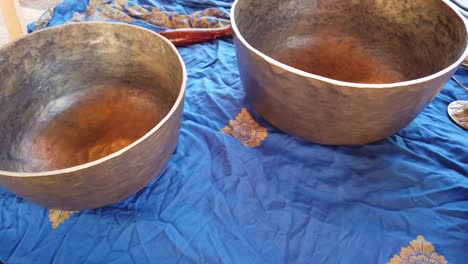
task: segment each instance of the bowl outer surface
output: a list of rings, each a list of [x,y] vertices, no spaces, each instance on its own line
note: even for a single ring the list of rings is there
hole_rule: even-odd
[[[452,8],[447,11],[453,20],[460,25],[458,29],[462,37],[464,45],[460,50],[458,59],[450,65],[431,75],[417,79],[397,83],[381,84],[363,84],[340,81],[316,75],[291,67],[276,60],[259,50],[246,40],[239,29],[238,24],[243,23],[241,13],[245,16],[256,17],[249,11],[251,7],[245,4],[251,0],[237,0],[233,6],[232,17],[239,71],[243,85],[246,91],[247,101],[269,122],[283,131],[306,140],[322,144],[337,145],[355,145],[371,143],[385,138],[392,135],[411,122],[435,97],[468,54],[466,22],[460,14]],[[264,34],[252,36],[249,32],[249,38],[260,38],[260,43],[266,43],[263,36],[270,34]],[[447,9],[450,5],[446,0],[437,3]],[[285,2],[283,6],[294,6],[298,3],[289,5]]]
[[[151,31],[136,26],[114,23],[93,22],[72,24],[45,29],[24,37],[25,38],[42,34],[46,37],[57,32],[63,33],[72,27],[80,27],[84,30],[94,31],[105,30],[133,30],[154,39],[169,48],[177,60],[175,64],[179,65],[181,76],[175,77],[181,80],[174,105],[169,112],[154,128],[139,139],[123,149],[95,161],[66,169],[34,173],[26,173],[6,171],[0,171],[0,184],[9,190],[21,197],[45,207],[50,208],[68,210],[80,210],[97,208],[117,202],[133,194],[144,187],[161,172],[169,160],[177,144],[181,125],[186,83],[186,72],[184,64],[175,47],[166,39]],[[8,45],[19,45],[21,39]]]

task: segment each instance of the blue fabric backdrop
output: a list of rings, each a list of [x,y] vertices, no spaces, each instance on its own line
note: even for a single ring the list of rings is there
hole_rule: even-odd
[[[468,99],[468,94],[451,81],[420,116],[394,136],[373,144],[351,147],[325,146],[304,142],[281,132],[263,121],[245,102],[245,95],[239,79],[233,42],[228,39],[178,49],[188,68],[188,84],[182,129],[177,149],[163,173],[144,189],[124,201],[101,209],[76,212],[63,212],[45,209],[24,200],[0,188],[0,260],[6,263],[388,263],[414,263],[467,263],[468,250],[468,132],[453,124],[446,112],[447,105],[455,99]],[[137,0],[133,4],[155,6],[168,10],[187,13],[211,7],[228,11],[232,1],[189,1]],[[89,0],[66,0],[52,11],[49,26],[64,24],[75,13],[85,12]],[[261,135],[253,141],[260,144],[253,148],[243,139],[237,139],[221,130],[227,126],[233,129],[246,119]],[[468,85],[468,72],[459,69],[455,77]],[[157,30],[146,22],[136,21],[140,25]]]

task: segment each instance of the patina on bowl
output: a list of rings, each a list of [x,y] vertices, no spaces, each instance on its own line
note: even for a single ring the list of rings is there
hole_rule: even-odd
[[[369,143],[388,137],[407,125],[432,101],[467,55],[467,29],[463,17],[446,0],[363,0],[359,1],[323,0],[298,1],[292,0],[237,0],[232,7],[232,21],[240,74],[248,102],[269,122],[285,132],[313,142],[336,145],[352,145]]]
[[[181,123],[186,81],[186,72],[184,64],[175,47],[167,40],[154,32],[138,27],[124,24],[95,22],[71,24],[47,29],[26,36],[0,49],[0,166],[0,185],[28,200],[46,207],[67,210],[79,210],[101,207],[121,200],[137,192],[158,175],[168,162],[177,144]]]

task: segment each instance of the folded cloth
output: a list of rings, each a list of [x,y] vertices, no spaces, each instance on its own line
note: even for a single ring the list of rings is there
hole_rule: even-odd
[[[222,9],[218,8],[209,8],[195,11],[190,14],[185,14],[178,11],[171,11],[151,5],[140,5],[135,3],[124,0],[66,0],[60,4],[47,10],[37,21],[28,25],[28,31],[31,32],[48,27],[53,26],[52,21],[59,21],[59,24],[75,22],[96,21],[102,21],[123,22],[142,26],[158,32],[166,31],[172,29],[203,28],[225,28],[230,26],[229,13]],[[216,4],[217,1],[200,1],[204,2]]]
[[[454,3],[456,8],[466,17],[468,17],[468,0],[449,0]]]

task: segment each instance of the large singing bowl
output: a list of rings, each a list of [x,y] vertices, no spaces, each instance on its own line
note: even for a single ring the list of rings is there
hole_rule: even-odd
[[[232,7],[232,19],[239,69],[247,100],[268,122],[285,132],[312,142],[335,145],[353,145],[369,143],[383,139],[395,133],[408,124],[432,101],[467,55],[467,28],[463,17],[445,0],[362,0],[358,1],[328,0],[310,0],[306,1],[288,0],[237,0]]]
[[[134,26],[111,23],[80,23],[51,28],[31,34],[0,49],[0,185],[26,199],[45,207],[68,210],[78,210],[102,207],[124,199],[141,189],[159,174],[168,162],[177,144],[181,123],[186,81],[186,71],[182,60],[174,46],[164,38],[148,30]]]

